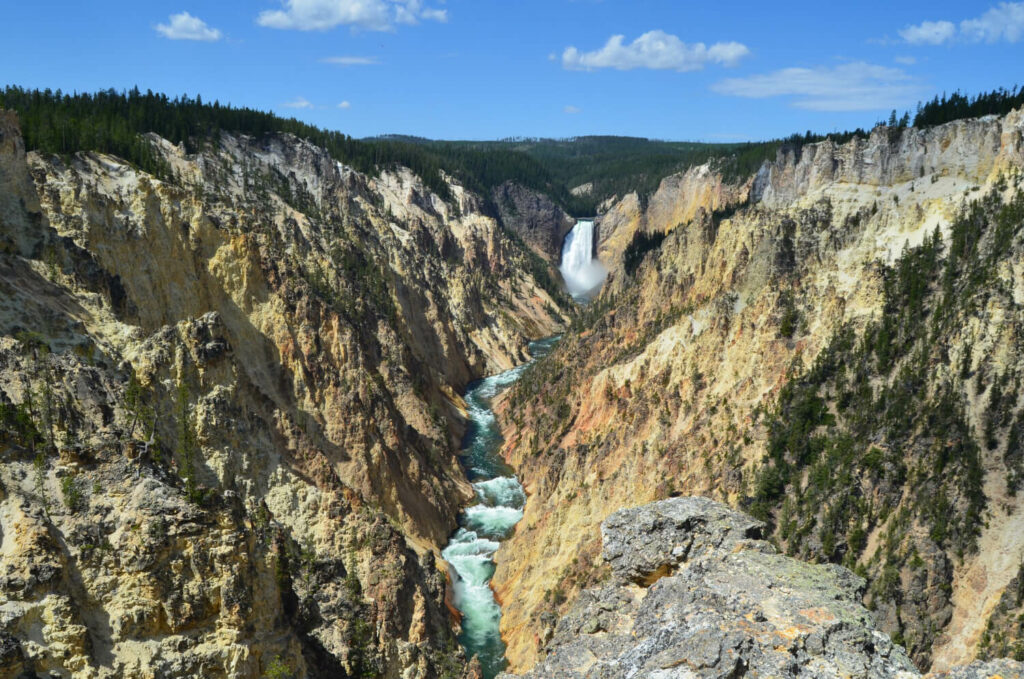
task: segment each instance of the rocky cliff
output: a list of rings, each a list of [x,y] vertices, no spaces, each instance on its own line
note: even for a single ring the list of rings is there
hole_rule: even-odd
[[[547,196],[507,181],[492,191],[492,199],[498,210],[501,221],[508,229],[516,234],[537,254],[553,265],[558,266],[565,237],[572,229],[576,221]]]
[[[700,214],[713,213],[747,201],[754,179],[739,184],[728,182],[709,165],[705,164],[665,178],[653,194],[646,197],[633,193],[614,203],[597,220],[599,235],[598,257],[606,264],[614,268],[620,266],[623,254],[638,232],[664,234],[677,227],[689,223]]]
[[[904,650],[876,628],[869,612],[860,602],[865,580],[835,565],[809,565],[779,554],[761,535],[765,524],[705,498],[676,498],[614,513],[602,525],[603,557],[612,572],[600,586],[586,590],[558,622],[547,645],[547,656],[524,677],[569,679],[635,677],[644,679],[807,676],[891,679],[921,677]],[[990,665],[976,664],[949,676],[1024,677],[1024,664],[1004,661]]]
[[[530,496],[524,519],[499,558],[495,584],[506,608],[502,622],[514,670],[526,669],[545,653],[557,619],[586,587],[602,580],[600,523],[617,509],[682,493],[706,495],[755,512],[785,553],[809,560],[844,564],[867,579],[864,601],[880,628],[906,647],[919,666],[944,669],[996,647],[1000,654],[1023,652],[1013,625],[1020,598],[1007,594],[1024,558],[1024,513],[1020,509],[1022,331],[1024,327],[1023,200],[1024,113],[962,121],[925,130],[880,128],[845,145],[823,142],[785,151],[748,181],[729,185],[709,167],[667,181],[646,206],[633,196],[612,207],[602,222],[602,254],[613,278],[555,352],[535,367],[499,406],[507,433],[505,456],[517,469]],[[668,235],[650,243],[631,273],[618,253],[640,231]]]
[[[86,152],[66,158],[25,153],[13,115],[0,113],[0,588],[0,675],[90,677],[457,676],[465,669],[445,603],[445,574],[436,557],[470,492],[456,459],[464,405],[458,395],[470,379],[522,362],[526,339],[556,333],[565,323],[558,301],[529,274],[528,254],[481,210],[482,201],[453,183],[447,204],[404,169],[369,177],[336,163],[325,151],[286,134],[257,139],[226,134],[193,154],[153,136],[148,141],[170,169],[162,179],[141,172],[116,157]]]
[[[451,180],[445,201],[404,168],[363,175],[296,137],[230,135],[190,151],[149,135],[159,177],[108,154],[26,155],[13,116],[0,115],[0,676],[145,677],[375,676],[452,677],[472,675],[457,644],[440,550],[472,492],[456,460],[466,406],[458,395],[470,380],[524,361],[526,339],[563,332],[570,319],[549,273],[571,221],[545,197],[506,184],[486,201]],[[626,196],[600,219],[600,254],[612,273],[601,297],[580,313],[554,353],[536,363],[496,405],[507,435],[504,450],[531,496],[515,535],[499,552],[495,581],[513,670],[540,676],[738,676],[744,673],[915,677],[920,667],[942,671],[978,657],[990,662],[952,671],[955,678],[1020,673],[1004,656],[1024,655],[1022,612],[1024,421],[1020,385],[1024,369],[1024,113],[919,130],[875,129],[868,138],[790,148],[745,181],[728,181],[710,164],[664,180],[653,197]],[[702,494],[749,512],[747,517],[712,501],[680,499],[611,516],[620,508],[682,495]]]

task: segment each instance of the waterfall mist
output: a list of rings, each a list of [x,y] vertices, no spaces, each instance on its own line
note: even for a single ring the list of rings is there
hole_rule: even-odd
[[[593,220],[580,220],[564,240],[560,269],[568,291],[575,297],[586,297],[603,283],[607,273],[600,261],[593,257],[595,229]]]

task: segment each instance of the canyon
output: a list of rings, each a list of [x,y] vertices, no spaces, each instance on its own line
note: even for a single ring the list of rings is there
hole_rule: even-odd
[[[216,147],[192,155],[156,137],[150,140],[173,169],[174,183],[157,179],[108,154],[82,153],[68,159],[25,152],[13,115],[0,118],[0,179],[3,225],[0,391],[4,408],[4,463],[0,469],[0,549],[5,677],[29,669],[71,676],[261,676],[272,667],[306,675],[458,676],[464,666],[445,603],[446,578],[438,559],[461,507],[474,495],[456,459],[466,405],[459,395],[470,380],[523,363],[527,338],[555,334],[569,316],[526,272],[525,252],[455,184],[455,204],[444,204],[405,169],[371,178],[340,165],[321,149],[284,134],[261,140],[224,136]]]
[[[598,219],[599,255],[611,273],[604,289],[556,348],[496,406],[506,431],[505,458],[516,468],[529,496],[523,521],[499,557],[494,584],[505,606],[502,624],[513,671],[525,671],[544,657],[562,616],[584,592],[605,579],[599,526],[614,510],[678,495],[705,495],[751,511],[771,524],[769,535],[785,553],[807,560],[842,563],[868,579],[865,601],[882,630],[904,645],[919,667],[941,670],[991,652],[994,637],[1004,654],[1019,641],[1017,588],[1024,559],[1024,527],[1016,486],[1019,468],[1021,294],[1020,221],[1024,120],[1021,111],[921,130],[880,128],[842,144],[826,141],[783,152],[754,175],[730,182],[708,165],[666,179],[647,200],[628,194]]]
[[[714,160],[665,176],[653,194],[629,193],[604,200],[596,216],[574,218],[546,192],[508,180],[481,191],[444,169],[431,178],[393,162],[362,172],[300,135],[223,132],[189,146],[149,133],[140,138],[162,170],[151,172],[114,154],[86,150],[60,155],[27,149],[15,113],[0,116],[0,677],[327,677],[448,678],[830,676],[1021,677],[1024,654],[1024,453],[1024,110],[921,128],[884,126],[847,140],[787,144],[750,174]]]

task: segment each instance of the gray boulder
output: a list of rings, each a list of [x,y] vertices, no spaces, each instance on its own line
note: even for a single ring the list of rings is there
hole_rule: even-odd
[[[832,565],[810,565],[782,555],[760,538],[763,525],[750,517],[706,498],[676,498],[617,512],[602,524],[603,555],[613,569],[612,582],[583,592],[568,613],[558,623],[544,659],[524,676],[536,679],[724,679],[739,677],[783,677],[888,679],[918,679],[921,675],[903,649],[875,627],[871,616],[860,602],[865,581],[846,569]],[[971,679],[993,676],[980,664],[948,675],[949,679]],[[1019,676],[1020,663],[991,667],[1005,678]]]
[[[739,542],[761,539],[764,527],[763,523],[706,498],[697,497],[671,499],[616,512],[606,519],[601,528],[603,544],[602,556],[611,566],[617,577],[641,584],[649,584],[672,571],[681,563],[714,549],[730,549]],[[762,549],[771,547],[766,542],[746,546]]]

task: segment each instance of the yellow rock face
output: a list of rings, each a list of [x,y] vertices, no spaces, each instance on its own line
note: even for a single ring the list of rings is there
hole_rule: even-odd
[[[565,611],[576,591],[598,580],[599,524],[613,511],[673,495],[704,495],[739,504],[750,492],[769,434],[757,412],[771,408],[781,387],[811,364],[844,322],[859,327],[882,313],[882,264],[888,264],[938,230],[944,238],[963,201],[980,197],[999,185],[1009,197],[1024,168],[1024,116],[1019,110],[1003,118],[963,121],[925,131],[909,130],[891,141],[885,128],[840,147],[829,142],[804,147],[801,157],[784,153],[748,183],[729,187],[705,167],[666,180],[644,210],[634,195],[609,208],[601,223],[601,256],[613,274],[595,308],[602,311],[586,332],[567,335],[553,355],[504,399],[500,409],[506,432],[505,456],[518,470],[530,496],[515,536],[500,550],[494,583],[505,605],[502,622],[513,670],[528,669],[542,653],[557,614]],[[978,564],[991,578],[980,598],[994,606],[1024,557],[1024,539],[1009,538],[1009,525],[1019,527],[1019,499],[1006,498],[1002,452],[985,452],[985,489],[992,517],[982,530],[981,545],[1000,542],[1009,546],[949,560],[951,579],[941,586],[941,574],[926,582],[931,611],[922,609],[916,620],[954,621],[946,636],[935,638],[934,653],[953,664],[972,659],[976,645],[958,641],[978,632],[988,618],[965,611],[979,604],[958,592],[971,586],[972,564]],[[999,369],[1020,363],[1020,354],[1004,348],[1021,321],[1020,309],[999,306],[954,339],[955,352],[970,343]],[[629,279],[621,269],[621,253],[637,230],[672,234]],[[782,336],[783,292],[797,299],[799,322],[791,337]],[[1000,268],[999,283],[1008,290],[1023,289],[1018,266]],[[898,630],[895,610],[876,600],[883,629]],[[712,211],[750,196],[750,204],[727,218],[711,217]],[[869,536],[864,562],[877,550],[884,527]],[[970,421],[980,428],[981,395],[970,392],[964,398],[979,408]]]
[[[256,140],[228,135],[196,155],[151,137],[172,168],[172,177],[156,179],[111,156],[82,153],[68,160],[25,153],[11,117],[0,125],[0,403],[30,408],[42,441],[20,434],[1,437],[0,600],[8,601],[0,631],[18,640],[10,669],[63,670],[76,677],[260,677],[275,663],[299,675],[377,672],[387,676],[433,676],[461,665],[445,603],[445,576],[436,557],[470,491],[457,462],[462,390],[471,379],[521,362],[527,339],[556,333],[564,324],[558,303],[528,275],[523,253],[480,208],[480,200],[455,185],[455,204],[445,204],[406,169],[369,178],[337,163],[322,150],[287,135]],[[129,395],[130,374],[136,374],[142,395]]]

